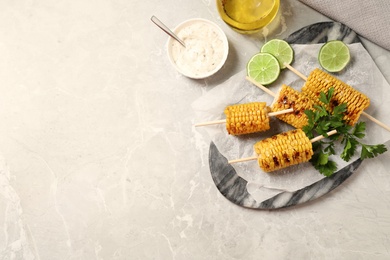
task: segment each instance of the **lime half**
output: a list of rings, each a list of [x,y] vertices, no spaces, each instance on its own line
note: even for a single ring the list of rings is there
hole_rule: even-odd
[[[247,65],[247,73],[249,77],[263,85],[267,85],[273,83],[278,77],[280,73],[280,66],[278,60],[272,55],[268,53],[257,53],[250,59]]]
[[[285,63],[290,64],[292,63],[294,56],[294,52],[292,48],[286,41],[278,39],[272,39],[264,44],[261,49],[261,52],[268,53],[272,54],[279,62],[280,68],[282,69],[286,68]]]
[[[334,41],[330,41],[324,44],[320,49],[318,59],[321,66],[326,70],[330,72],[338,72],[345,68],[348,63],[349,63],[350,59],[350,54],[348,46],[341,41],[335,40]]]

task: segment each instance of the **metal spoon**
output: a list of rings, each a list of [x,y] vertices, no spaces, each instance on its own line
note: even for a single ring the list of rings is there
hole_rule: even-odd
[[[156,17],[152,15],[151,20],[154,23],[165,32],[176,40],[184,47],[186,47],[184,42],[176,35],[164,24]]]

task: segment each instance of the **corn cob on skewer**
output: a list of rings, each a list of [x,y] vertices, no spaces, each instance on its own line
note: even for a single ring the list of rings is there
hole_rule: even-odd
[[[238,159],[229,161],[230,164],[239,162],[243,162],[253,160],[257,160],[260,168],[262,168],[265,172],[269,172],[277,170],[301,163],[309,161],[314,153],[312,149],[312,143],[325,138],[324,136],[319,136],[309,140],[302,129],[296,129],[264,139],[258,142],[253,146],[256,156],[252,157]],[[330,136],[337,133],[335,129],[326,134]]]
[[[278,93],[273,92],[259,83],[247,76],[246,79],[270,95],[274,97],[274,100],[271,106],[272,111],[274,112],[292,108],[294,112],[287,114],[283,114],[276,116],[281,120],[291,125],[296,128],[303,128],[308,123],[308,119],[304,111],[307,109],[312,109],[314,104],[312,100],[301,93],[288,86],[284,84],[282,86]]]
[[[305,85],[302,88],[302,92],[309,97],[315,102],[323,105],[319,100],[319,96],[321,91],[327,93],[332,86],[335,90],[329,106],[326,106],[327,110],[331,112],[335,106],[345,103],[347,104],[347,110],[344,116],[344,118],[349,125],[353,125],[356,124],[360,116],[365,109],[370,106],[370,101],[368,97],[353,88],[340,80],[325,72],[319,69],[314,69],[310,74],[306,81]]]
[[[303,112],[307,109],[313,109],[314,102],[308,97],[288,86],[283,84],[276,97],[271,107],[272,111],[277,111],[284,110],[289,108],[293,108],[294,112],[292,113],[279,115],[277,118],[297,128],[301,129],[308,124],[308,120],[307,115]]]
[[[254,145],[254,150],[258,156],[257,160],[260,168],[267,172],[273,171],[290,166],[309,161],[313,155],[312,144],[309,139],[301,129],[297,129],[282,133],[258,142]]]
[[[236,135],[247,134],[257,132],[262,132],[270,129],[270,121],[268,115],[270,109],[265,102],[251,102],[251,103],[231,105],[226,107],[224,111],[226,118],[226,128],[228,133],[232,135]]]
[[[269,123],[269,117],[282,115],[283,114],[290,113],[294,112],[292,108],[273,112],[268,112],[272,110],[262,102],[252,102],[252,103],[233,105],[225,108],[226,119],[217,120],[213,121],[205,122],[195,124],[195,127],[211,125],[220,124],[225,124],[229,134],[239,135],[242,134],[265,131],[270,128]]]
[[[390,132],[390,126],[387,125],[370,115],[368,114],[364,111],[362,111],[361,114],[376,124]],[[307,81],[308,78],[301,73],[290,65],[286,63],[284,65],[291,71],[293,72],[301,78],[306,81]]]

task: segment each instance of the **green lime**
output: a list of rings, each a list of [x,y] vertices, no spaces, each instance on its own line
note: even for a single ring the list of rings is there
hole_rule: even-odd
[[[263,85],[267,85],[273,83],[278,77],[280,73],[280,66],[278,60],[272,55],[268,53],[257,53],[250,59],[247,65],[247,73],[249,77]]]
[[[264,44],[261,49],[261,52],[268,53],[269,53],[276,57],[276,58],[279,62],[281,70],[282,69],[286,68],[285,63],[290,64],[292,63],[294,56],[294,52],[292,48],[286,41],[278,39],[272,39]]]
[[[321,66],[326,70],[330,72],[338,72],[342,70],[349,63],[350,59],[350,54],[348,46],[344,42],[337,40],[333,40],[335,41],[330,41],[324,44],[320,49],[318,59]]]

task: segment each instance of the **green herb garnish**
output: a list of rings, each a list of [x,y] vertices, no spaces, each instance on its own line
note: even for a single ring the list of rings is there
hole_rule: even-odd
[[[368,145],[357,140],[365,137],[366,126],[365,122],[360,122],[356,124],[353,127],[347,124],[343,118],[344,114],[347,110],[347,104],[341,104],[333,108],[333,112],[331,113],[327,111],[326,107],[330,105],[332,97],[334,92],[334,88],[330,88],[328,93],[321,92],[319,98],[323,105],[315,105],[313,110],[304,110],[308,118],[308,125],[302,128],[303,130],[310,139],[317,135],[325,135],[330,141],[323,141],[323,140],[313,143],[313,150],[314,154],[310,161],[315,168],[322,174],[329,177],[337,170],[337,164],[329,159],[330,156],[336,154],[335,147],[335,141],[340,140],[343,145],[343,150],[340,155],[343,160],[348,162],[359,148],[361,147],[360,159],[373,158],[387,151],[387,149],[384,144],[372,145]],[[327,132],[334,129],[337,130],[337,134],[327,137]]]

